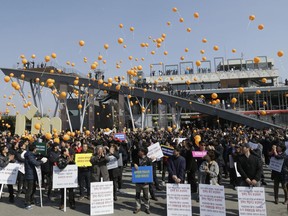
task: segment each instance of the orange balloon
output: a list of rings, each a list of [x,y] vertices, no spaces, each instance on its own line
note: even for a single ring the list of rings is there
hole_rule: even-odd
[[[119,24],[119,28],[123,28],[125,26],[123,24]]]
[[[201,66],[201,61],[197,60],[196,62],[196,66],[199,67]]]
[[[237,104],[237,99],[235,97],[231,99],[231,103],[235,104],[236,102]]]
[[[172,9],[173,12],[177,12],[179,10],[175,7],[173,8]]]
[[[82,109],[82,105],[80,103],[78,106],[78,109]]]
[[[53,59],[56,59],[57,56],[56,53],[52,53],[51,56]]]
[[[211,96],[211,98],[215,99],[219,98],[218,97],[217,93],[212,93]]]
[[[238,90],[238,91],[241,95],[244,91],[244,88],[243,87],[239,87]]]
[[[261,90],[256,90],[256,94],[259,94],[257,95],[261,94]]]
[[[85,45],[85,43],[82,39],[81,41],[80,39],[79,44],[81,47]]]
[[[249,18],[250,21],[254,21],[255,19],[255,15],[250,15]]]
[[[5,82],[9,82],[11,78],[9,76],[5,76],[4,79]]]
[[[186,30],[187,32],[191,32],[191,28],[187,28]]]
[[[183,61],[185,58],[184,56],[181,56],[180,59],[181,60]]]
[[[185,48],[184,51],[187,52],[190,50],[187,48]]]
[[[205,53],[205,50],[201,49],[203,50],[200,50],[200,53],[203,54]]]
[[[194,18],[199,18],[199,13],[197,12],[194,13]]]
[[[236,53],[236,49],[232,49],[232,53]]]
[[[254,59],[254,63],[258,64],[260,62],[260,58],[259,57],[255,57]]]
[[[52,134],[50,133],[46,133],[45,136],[46,139],[49,140],[52,138]]]
[[[168,55],[168,51],[164,51],[164,55]]]
[[[130,31],[133,32],[134,31],[134,27],[130,27]]]
[[[266,83],[267,81],[267,79],[265,78],[263,78],[261,79],[262,83]]]
[[[179,20],[179,22],[183,23],[184,22],[184,18],[181,17]]]
[[[217,51],[219,50],[219,47],[215,45],[213,48],[216,52]]]
[[[121,44],[124,42],[123,38],[118,38],[118,43]]]
[[[35,53],[34,55],[33,53],[31,56],[32,59],[35,59],[36,57]]]
[[[203,38],[202,41],[203,43],[207,43],[207,39],[205,38]]]
[[[207,59],[204,55],[202,58],[202,61],[206,61]]]
[[[66,133],[63,137],[64,142],[65,141],[68,141],[70,138],[71,137],[67,134]]]
[[[166,24],[169,26],[171,25],[171,22],[168,21]]]
[[[62,99],[66,98],[67,94],[67,93],[63,91],[63,92],[60,93],[59,97]]]
[[[284,52],[280,50],[280,51],[277,52],[278,57],[282,57],[284,54]]]
[[[261,30],[265,29],[264,28],[264,26],[265,25],[262,24],[258,25],[258,29]]]
[[[28,62],[27,59],[23,58],[22,61],[23,66],[24,65]]]
[[[94,70],[97,68],[97,65],[93,63],[92,65],[91,63],[91,69]]]
[[[34,126],[34,127],[36,130],[40,130],[41,126],[39,123],[36,123]]]
[[[45,56],[45,62],[49,62],[50,60],[50,56]]]
[[[106,49],[106,51],[109,47],[109,45],[108,44],[104,44],[104,49]]]

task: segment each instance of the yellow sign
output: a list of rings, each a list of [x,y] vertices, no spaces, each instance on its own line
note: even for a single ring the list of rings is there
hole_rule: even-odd
[[[75,154],[75,161],[77,166],[80,167],[88,167],[93,165],[90,162],[91,156],[92,158],[92,153],[79,153]]]

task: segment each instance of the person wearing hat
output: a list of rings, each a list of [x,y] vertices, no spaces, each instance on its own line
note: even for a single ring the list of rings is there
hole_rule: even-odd
[[[7,146],[5,145],[1,145],[0,148],[0,167],[1,169],[6,167],[9,163],[11,163],[15,162],[14,159],[14,155],[8,153],[9,151]],[[8,186],[9,196],[9,202],[13,203],[14,201],[14,195],[13,185],[6,185]],[[0,185],[0,189],[2,186],[3,185]]]
[[[241,176],[241,181],[240,186],[248,186],[248,187],[252,186],[259,187],[261,183],[261,179],[262,169],[261,161],[258,157],[253,154],[251,154],[251,149],[249,143],[244,143],[242,146],[242,152],[243,154],[239,156],[237,163],[237,169],[239,173]]]
[[[31,210],[32,208],[31,204],[35,203],[34,202],[34,195],[36,191],[36,182],[38,178],[37,175],[35,167],[47,162],[47,158],[43,157],[41,160],[37,160],[37,156],[36,154],[37,148],[35,144],[34,143],[29,145],[28,150],[25,154],[24,156],[25,160],[25,179],[27,184],[27,188],[25,196],[25,205],[27,210]]]
[[[53,171],[53,166],[56,166],[59,158],[60,157],[59,144],[57,143],[52,143],[51,142],[50,147],[47,151],[48,163],[49,165],[48,170],[48,174],[46,175],[47,183],[47,190],[48,188],[47,194],[49,201],[51,198],[52,187]]]

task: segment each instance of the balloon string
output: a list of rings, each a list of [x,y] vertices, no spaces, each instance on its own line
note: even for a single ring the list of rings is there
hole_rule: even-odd
[[[181,17],[181,15],[178,10],[177,13],[179,17],[180,19]]]
[[[121,32],[125,40],[126,40],[126,35],[123,29],[121,27]]]
[[[250,20],[247,25],[247,31],[249,29],[251,22]]]
[[[134,41],[135,37],[134,30],[132,34],[132,35]]]

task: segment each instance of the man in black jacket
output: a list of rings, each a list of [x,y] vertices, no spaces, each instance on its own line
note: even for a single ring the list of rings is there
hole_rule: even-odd
[[[36,153],[37,149],[35,144],[30,144],[28,150],[30,150],[26,152],[24,156],[25,160],[25,178],[27,185],[27,190],[25,196],[25,208],[28,210],[32,209],[31,203],[32,205],[34,202],[34,195],[36,191],[36,187],[37,175],[36,171],[35,166],[39,166],[44,163],[47,162],[47,158],[42,158],[41,160],[37,160],[37,158]]]
[[[8,154],[8,150],[9,151],[7,146],[5,145],[1,145],[0,150],[0,168],[5,168],[9,163],[14,162],[14,155],[10,154]],[[13,203],[14,201],[14,197],[13,192],[14,194],[13,185],[6,185],[8,186],[9,196],[9,202]],[[1,187],[3,185],[0,185],[0,189]]]
[[[180,145],[179,147],[178,145],[174,150],[173,156],[169,158],[168,163],[168,174],[169,172],[168,178],[168,182],[171,183],[175,183],[179,184],[180,183],[184,183],[185,179],[186,163],[186,161],[184,157],[180,155],[181,149]]]
[[[241,175],[242,181],[239,186],[254,186],[259,187],[261,182],[260,183],[261,178],[262,170],[261,162],[259,158],[250,152],[250,145],[246,142],[242,147],[242,149],[243,155],[239,156],[237,164],[237,168],[240,175]]]

